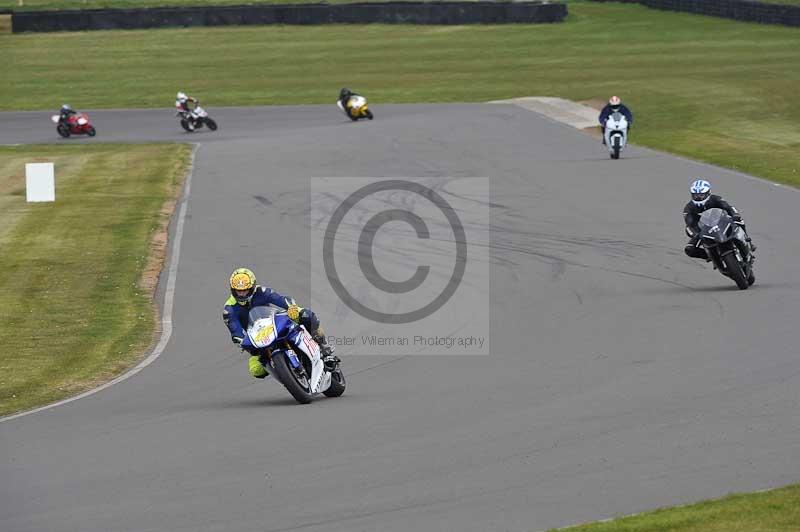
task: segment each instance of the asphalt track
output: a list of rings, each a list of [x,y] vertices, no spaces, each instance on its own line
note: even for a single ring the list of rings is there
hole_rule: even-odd
[[[199,142],[177,277],[172,337],[162,356],[134,377],[94,395],[46,411],[0,423],[0,529],[5,532],[218,531],[532,531],[789,483],[800,480],[800,367],[797,325],[800,312],[800,243],[795,216],[800,193],[743,175],[633,146],[614,162],[593,137],[509,105],[376,106],[376,121],[351,124],[332,106],[210,110],[222,127],[217,133],[182,134],[168,110],[93,112],[98,138],[58,140],[45,112],[1,114],[1,143],[182,140]],[[227,276],[236,263],[255,264],[270,283],[301,300],[308,297],[309,251],[302,224],[308,176],[489,176],[492,182],[492,282],[481,290],[491,310],[491,356],[386,357],[342,355],[350,382],[345,396],[299,407],[279,385],[250,379],[243,357],[231,346],[220,318]],[[684,257],[681,211],[692,176],[704,176],[741,209],[760,248],[754,288],[741,292],[707,265]],[[332,328],[336,317],[322,316]]]

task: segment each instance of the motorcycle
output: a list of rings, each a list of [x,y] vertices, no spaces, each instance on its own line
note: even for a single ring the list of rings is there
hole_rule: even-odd
[[[52,115],[51,120],[57,125],[56,129],[60,136],[66,138],[73,134],[85,134],[91,137],[96,136],[96,129],[91,123],[87,114],[83,113],[79,113],[75,115],[71,115],[67,118],[66,123],[61,121],[60,115]]]
[[[714,263],[714,267],[724,275],[732,279],[741,290],[746,289],[755,282],[755,276],[753,270],[754,257],[743,228],[723,209],[713,208],[703,212],[698,223],[700,231],[700,243],[704,247],[709,258]]]
[[[175,103],[178,108],[176,115],[177,116],[181,117],[180,123],[184,130],[188,132],[192,132],[206,125],[211,131],[216,131],[218,128],[216,121],[209,117],[207,112],[197,102],[195,108],[190,111],[186,111],[180,108],[179,104]]]
[[[286,311],[266,306],[258,306],[249,311],[247,334],[251,342],[258,350],[259,360],[289,392],[300,404],[309,404],[320,393],[328,397],[338,397],[344,393],[346,386],[345,378],[340,366],[339,358],[334,358],[331,365],[326,365],[321,356],[319,345],[303,326],[290,319]]]
[[[337,105],[351,120],[355,121],[364,118],[371,120],[375,117],[369,108],[366,99],[362,96],[358,95],[356,96],[352,96],[348,101],[346,107],[337,99]]]
[[[619,159],[620,153],[627,143],[628,127],[628,123],[626,118],[621,112],[613,112],[607,119],[605,125],[605,143],[609,150],[611,159]]]

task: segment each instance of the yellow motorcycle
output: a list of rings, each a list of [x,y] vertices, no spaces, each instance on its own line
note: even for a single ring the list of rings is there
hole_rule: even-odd
[[[346,107],[339,101],[337,101],[337,105],[351,120],[355,121],[364,118],[371,120],[375,117],[369,108],[366,100],[363,96],[355,95],[350,98],[347,102]]]

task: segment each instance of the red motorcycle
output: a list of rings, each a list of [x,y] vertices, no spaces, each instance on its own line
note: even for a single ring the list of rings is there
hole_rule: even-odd
[[[95,127],[91,125],[88,115],[84,113],[77,113],[79,114],[68,116],[66,123],[61,122],[59,115],[52,115],[51,120],[57,124],[57,131],[61,137],[66,138],[73,134],[85,134],[91,137],[96,136],[96,131]]]

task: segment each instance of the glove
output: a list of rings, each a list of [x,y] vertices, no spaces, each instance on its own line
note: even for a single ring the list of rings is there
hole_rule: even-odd
[[[303,310],[297,303],[291,302],[286,310],[286,315],[288,313],[289,319],[296,322],[300,319],[300,314]]]

